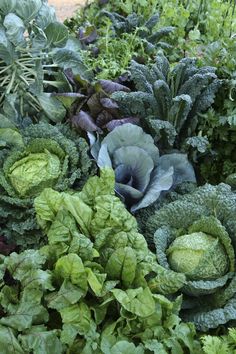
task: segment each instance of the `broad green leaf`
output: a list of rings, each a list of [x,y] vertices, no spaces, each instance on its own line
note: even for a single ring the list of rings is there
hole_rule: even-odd
[[[0,325],[0,346],[1,354],[25,354],[25,352],[22,348],[19,342],[16,337],[16,332],[11,328],[7,326],[4,326]]]
[[[134,344],[124,340],[120,341],[119,340],[116,344],[111,347],[109,352],[104,352],[104,354],[122,354],[126,353],[133,354],[143,354],[144,352],[144,348],[141,346],[136,347]]]
[[[143,288],[140,288],[136,289],[129,289],[125,291],[119,289],[115,289],[111,290],[111,291],[116,299],[121,305],[126,310],[140,317],[144,317],[144,318],[152,315],[155,311],[155,302],[151,292],[149,288],[141,289]]]
[[[89,285],[95,294],[96,296],[100,296],[103,288],[106,277],[106,274],[97,274],[93,272],[90,268],[85,268],[87,273],[88,279],[87,277],[88,283]]]
[[[71,253],[62,257],[56,262],[55,269],[55,274],[59,279],[70,280],[72,284],[77,285],[83,290],[86,292],[88,287],[87,282],[87,274],[82,261],[80,257],[76,254]]]
[[[46,298],[49,308],[57,309],[55,310],[59,311],[62,309],[78,303],[81,298],[85,295],[85,291],[79,287],[75,285],[74,285],[68,280],[64,280],[58,292],[54,292],[49,294]]]
[[[26,352],[31,352],[32,350],[34,354],[62,354],[63,352],[63,348],[61,343],[57,335],[57,331],[55,330],[47,330],[49,331],[30,333],[25,334],[27,335],[20,335],[19,337],[20,341],[22,344],[22,346]]]
[[[14,12],[15,5],[16,7],[17,0],[0,0],[0,13],[3,13],[3,15],[6,15],[11,12]]]
[[[15,54],[14,49],[7,37],[4,29],[0,27],[0,58],[7,64],[11,64],[13,61],[15,57]]]
[[[43,93],[43,92],[39,94],[38,93],[37,97],[43,110],[45,114],[49,119],[55,123],[61,122],[65,116],[66,114],[66,110],[62,103],[54,97],[49,93]]]
[[[48,242],[50,245],[55,244],[57,244],[61,242],[69,243],[72,239],[74,233],[77,233],[77,228],[75,220],[69,212],[65,210],[59,210],[47,233],[48,238]],[[72,251],[69,253],[78,253]]]
[[[91,313],[89,307],[85,303],[81,302],[80,303],[60,310],[60,312],[63,324],[63,329],[61,335],[61,339],[63,343],[72,344],[75,337],[79,334],[82,336],[89,336],[94,330],[95,323],[93,321],[91,317]]]
[[[114,195],[114,188],[115,178],[113,170],[108,168],[104,168],[100,170],[100,179],[98,176],[94,176],[90,178],[89,179],[84,186],[82,190],[79,194],[80,198],[87,204],[91,206],[93,206],[98,195],[100,196],[104,195]]]
[[[78,194],[74,195],[69,195],[68,193],[64,193],[63,196],[63,203],[65,207],[71,214],[75,219],[80,228],[80,229],[85,235],[89,235],[89,229],[92,218],[93,212],[92,214],[92,209],[80,199]]]
[[[50,188],[45,188],[43,192],[37,197],[35,198],[34,203],[38,224],[42,227],[43,230],[48,231],[49,228],[51,224],[54,220],[56,216],[60,206],[62,202],[62,195],[58,192]]]
[[[16,46],[23,46],[25,42],[24,34],[25,30],[25,26],[23,21],[19,17],[12,13],[9,13],[5,18],[3,24],[6,29],[6,34],[11,43],[15,44],[13,45]]]
[[[43,3],[36,18],[36,23],[41,29],[45,29],[50,23],[55,22],[56,22],[56,17],[55,8],[46,3]]]
[[[14,145],[19,147],[23,147],[24,145],[23,141],[22,136],[17,130],[14,130],[10,128],[0,128],[0,146]]]
[[[56,47],[64,47],[65,43],[66,44],[68,37],[68,30],[66,26],[59,22],[53,22],[48,25],[44,31],[47,37],[49,47],[50,46],[51,47],[55,46]]]
[[[35,18],[42,5],[42,1],[40,0],[17,0],[15,10],[17,14],[26,24],[26,22],[28,23],[33,19]]]
[[[137,264],[137,260],[136,258],[135,251],[130,247],[126,247],[124,248],[120,248],[114,251],[110,257],[107,263],[106,267],[106,271],[108,275],[111,279],[117,280],[121,280],[123,285],[127,288],[129,288],[133,282],[135,277]]]
[[[41,305],[36,304],[32,301],[33,302],[25,302],[21,301],[19,305],[15,307],[14,312],[6,315],[0,319],[0,324],[7,326],[16,330],[21,331],[28,329],[32,326],[34,319],[34,318],[41,317],[39,318],[44,317],[44,320],[48,320],[45,317],[46,313],[46,309]]]

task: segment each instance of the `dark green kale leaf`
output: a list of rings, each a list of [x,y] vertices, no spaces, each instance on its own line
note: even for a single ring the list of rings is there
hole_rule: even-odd
[[[217,78],[214,67],[204,67],[198,68],[196,65],[196,60],[188,58],[182,59],[172,70],[166,57],[161,54],[157,56],[155,64],[149,67],[133,61],[131,65],[131,77],[134,82],[137,91],[128,93],[122,92],[115,93],[111,96],[118,104],[124,115],[137,115],[154,137],[156,141],[160,141],[160,146],[167,148],[173,147],[181,149],[186,139],[196,135],[196,130],[198,123],[198,114],[205,111],[211,106],[214,101],[215,95],[221,83]],[[198,147],[200,151],[203,150],[204,145],[201,137],[196,137],[200,140],[199,142],[188,140],[188,143]]]

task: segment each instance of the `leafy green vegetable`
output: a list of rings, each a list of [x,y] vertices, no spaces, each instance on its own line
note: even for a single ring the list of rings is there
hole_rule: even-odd
[[[236,346],[236,332],[235,328],[229,328],[228,334],[223,336],[213,336],[207,335],[202,337],[203,348],[203,352],[206,354],[230,354],[235,352]]]
[[[0,225],[1,233],[13,242],[25,248],[30,244],[35,246],[43,240],[39,238],[40,233],[35,222],[33,206],[33,199],[46,187],[53,187],[57,190],[66,190],[73,185],[76,188],[82,185],[90,172],[91,162],[87,154],[87,144],[85,140],[72,134],[70,130],[62,126],[53,127],[52,125],[45,123],[39,123],[28,127],[21,131],[14,130],[11,128],[2,128],[0,134],[3,148],[0,150],[0,154],[3,158],[0,167],[0,208],[1,220]],[[16,137],[15,142],[11,137]]]
[[[220,84],[214,72],[216,70],[212,67],[207,67],[197,68],[195,59],[187,58],[183,59],[171,70],[169,63],[166,57],[160,54],[156,59],[156,63],[150,67],[136,63],[134,60],[131,65],[131,76],[136,86],[136,92],[125,93],[123,92],[114,93],[112,97],[119,105],[125,115],[134,115],[139,117],[148,124],[149,130],[157,141],[165,148],[176,146],[179,150],[183,145],[184,139],[194,135],[198,120],[198,113],[206,111],[214,101],[215,94]]]
[[[99,167],[111,167],[115,170],[116,182],[115,189],[117,193],[125,202],[128,207],[134,212],[151,204],[158,199],[162,191],[165,191],[184,181],[188,181],[195,182],[194,170],[188,161],[186,155],[178,153],[168,154],[159,157],[159,150],[154,144],[152,137],[144,132],[141,128],[131,124],[126,124],[117,127],[105,137],[101,143],[98,141],[93,144],[91,148],[91,153],[96,160]]]
[[[72,193],[55,191],[49,188],[44,190],[34,201],[38,220],[48,238],[48,244],[38,250],[30,249],[18,254],[14,253],[7,257],[2,257],[0,267],[1,271],[0,296],[1,302],[0,339],[2,353],[10,354],[13,350],[17,353],[46,353],[51,354],[71,352],[106,354],[111,353],[123,353],[127,350],[139,354],[149,352],[154,353],[161,348],[163,353],[172,353],[175,347],[183,354],[186,350],[192,353],[201,353],[200,343],[196,339],[196,333],[193,325],[181,323],[178,314],[180,307],[181,297],[172,302],[163,296],[151,293],[147,279],[156,269],[155,256],[149,251],[143,236],[137,232],[137,224],[134,217],[127,211],[122,203],[114,194],[114,172],[110,169],[103,169],[100,177],[91,177],[80,192]]]
[[[194,322],[198,330],[206,331],[210,328],[215,328],[235,318],[235,234],[236,196],[227,185],[221,184],[217,186],[206,185],[198,188],[192,193],[186,195],[156,211],[147,221],[146,225],[147,231],[147,236],[151,241],[151,234],[156,247],[157,259],[161,266],[165,268],[165,277],[167,284],[169,271],[169,280],[173,287],[169,286],[168,293],[176,293],[176,282],[173,282],[173,272],[183,276],[182,283],[179,283],[179,290],[185,295],[181,315],[185,320]]]
[[[12,1],[8,7],[5,1],[1,4],[0,31],[0,83],[1,87],[0,98],[0,107],[6,115],[7,111],[5,105],[6,101],[11,101],[11,105],[17,112],[17,121],[20,126],[22,119],[29,117],[35,121],[42,119],[46,119],[50,121],[57,122],[62,121],[66,113],[66,109],[62,103],[50,94],[56,89],[61,93],[65,90],[71,92],[72,88],[63,72],[67,64],[66,54],[71,56],[76,54],[77,73],[79,65],[82,76],[86,76],[86,67],[83,63],[78,51],[78,46],[73,48],[71,44],[74,41],[69,36],[68,30],[65,25],[57,21],[55,14],[55,10],[42,0],[18,1]],[[63,61],[61,56],[62,50],[65,57]],[[9,114],[9,118],[13,121],[13,117]],[[61,59],[59,63],[58,58],[59,54]]]
[[[141,62],[148,62],[152,60],[158,48],[169,48],[170,46],[163,40],[175,29],[171,26],[159,27],[159,15],[154,11],[145,16],[141,13],[132,12],[127,16],[119,12],[114,12],[114,8],[110,6],[101,9],[96,1],[82,8],[72,21],[66,22],[73,32],[76,31],[78,37],[84,50],[83,54],[84,60],[89,67],[93,69],[97,78],[102,79],[113,79],[127,72],[131,59],[137,58]]]

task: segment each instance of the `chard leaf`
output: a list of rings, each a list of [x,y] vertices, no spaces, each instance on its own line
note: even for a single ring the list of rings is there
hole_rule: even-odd
[[[82,261],[80,257],[76,254],[70,253],[70,254],[63,256],[56,262],[55,269],[55,273],[58,279],[69,280],[72,284],[77,285],[86,293],[88,287],[87,282],[87,275]]]
[[[37,197],[36,197],[34,201],[34,205],[37,215],[37,220],[42,229],[46,231],[54,220],[57,213],[62,202],[62,197],[60,193],[50,188],[45,188],[41,194]]]
[[[20,354],[24,354],[25,352],[17,339],[15,335],[16,335],[16,332],[11,328],[1,325],[0,326],[0,345],[2,353],[3,354],[13,354],[11,353]]]
[[[119,248],[114,251],[110,257],[108,261],[105,269],[109,277],[114,280],[120,279],[125,287],[129,288],[133,282],[135,278],[136,273],[137,261],[136,257],[135,252],[131,247],[127,247],[123,248]]]
[[[119,289],[115,289],[111,290],[111,291],[116,299],[121,305],[124,309],[140,317],[145,317],[143,318],[150,316],[154,313],[155,309],[155,302],[152,296],[152,294],[149,288],[141,289],[143,288],[139,288],[135,289],[129,289],[125,291]]]
[[[61,333],[61,339],[62,343],[66,343],[70,345],[72,344],[75,338],[78,334],[87,338],[91,337],[96,336],[95,330],[96,326],[94,322],[91,317],[91,312],[88,306],[85,303],[82,302],[60,310],[61,315],[63,323],[63,329]]]
[[[87,181],[79,195],[83,202],[92,207],[95,203],[95,200],[98,195],[100,196],[113,195],[114,195],[114,188],[115,178],[113,170],[108,168],[104,168],[100,170],[100,178],[96,176],[92,177]]]
[[[63,348],[61,343],[57,335],[57,331],[55,330],[44,331],[36,332],[31,331],[25,335],[20,335],[19,338],[23,348],[25,351],[29,352],[33,351],[34,354],[62,354],[63,352]]]
[[[35,319],[39,316],[44,318],[44,321],[48,319],[48,315],[46,310],[42,305],[36,304],[33,300],[32,302],[26,301],[28,302],[21,301],[19,305],[14,308],[14,312],[13,313],[9,313],[0,319],[0,324],[7,326],[16,330],[21,331],[28,329],[31,327]]]
[[[48,295],[46,299],[48,304],[48,307],[56,310],[59,311],[64,308],[66,308],[79,302],[81,298],[85,296],[85,291],[80,287],[71,283],[67,278],[66,280],[64,280],[58,292],[53,292]]]

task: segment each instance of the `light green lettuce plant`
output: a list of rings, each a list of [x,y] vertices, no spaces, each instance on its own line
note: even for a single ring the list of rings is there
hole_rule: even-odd
[[[172,302],[160,294],[152,294],[147,279],[156,266],[155,256],[149,251],[144,237],[138,233],[136,220],[125,208],[122,202],[114,194],[114,172],[110,169],[101,170],[101,177],[91,177],[80,192],[58,192],[50,188],[45,189],[35,200],[35,205],[38,221],[49,243],[38,250],[30,249],[18,254],[13,252],[9,257],[2,257],[0,264],[0,308],[1,312],[0,325],[0,343],[2,354],[19,353],[55,354],[76,353],[111,354],[129,352],[134,354],[157,353],[168,354],[178,349],[181,354],[186,351],[196,354],[201,354],[200,344],[196,339],[194,325],[182,323],[178,315],[181,301],[180,296],[176,301]]]

